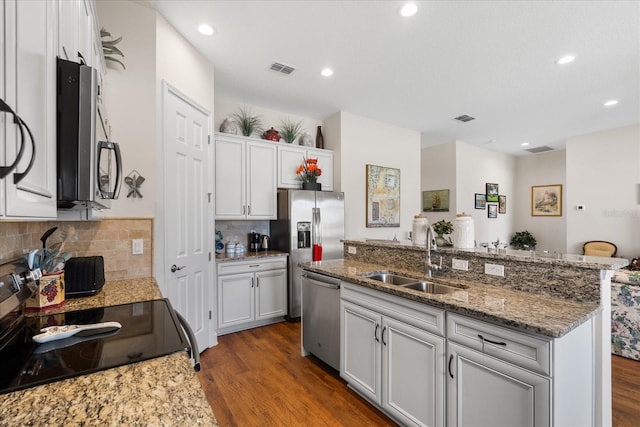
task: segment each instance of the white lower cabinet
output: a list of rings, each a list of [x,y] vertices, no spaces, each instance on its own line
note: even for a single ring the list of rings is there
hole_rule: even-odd
[[[546,426],[550,425],[550,403],[551,383],[550,379],[462,346],[448,342],[448,353],[447,416],[448,426],[477,426],[481,427]]]
[[[384,300],[376,301],[376,297],[367,290],[354,288],[344,283],[341,289],[341,363],[340,375],[357,391],[403,425],[444,426],[444,398],[445,394],[444,377],[445,345],[444,338],[417,326],[421,316],[427,319],[425,323],[426,329],[437,330],[443,327],[444,311],[435,309],[399,298],[385,295]],[[421,309],[427,309],[428,313],[422,313]]]
[[[287,283],[286,257],[278,257],[270,260],[242,261],[227,261],[218,265],[217,291],[218,311],[218,335],[224,334],[281,321],[287,313],[286,287]]]

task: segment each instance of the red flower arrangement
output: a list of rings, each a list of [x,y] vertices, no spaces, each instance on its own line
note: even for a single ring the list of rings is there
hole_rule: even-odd
[[[318,177],[321,176],[322,172],[320,168],[316,165],[318,160],[318,159],[310,158],[306,159],[302,159],[305,161],[297,168],[296,173],[300,178],[304,182],[314,183],[317,182]]]

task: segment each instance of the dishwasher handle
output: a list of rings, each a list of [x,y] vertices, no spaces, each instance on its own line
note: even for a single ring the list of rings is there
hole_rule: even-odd
[[[332,289],[340,289],[340,285],[338,284],[324,282],[311,277],[307,275],[303,274],[302,277],[310,282],[310,284],[327,288]]]

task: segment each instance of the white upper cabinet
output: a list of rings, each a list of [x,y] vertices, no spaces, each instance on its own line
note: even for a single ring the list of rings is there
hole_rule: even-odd
[[[275,143],[217,134],[215,144],[215,205],[216,219],[276,219],[277,215],[276,204],[277,191],[276,182],[276,147]]]
[[[22,133],[10,114],[2,113],[2,129],[0,133],[1,161],[3,166],[11,165],[22,150],[21,159],[13,170],[0,181],[3,193],[0,204],[0,213],[3,218],[15,218],[19,219],[36,218],[56,218],[56,78],[57,28],[57,1],[26,1],[4,0],[2,21],[4,29],[3,75],[1,81],[4,91],[0,93],[3,100],[19,115],[26,125]]]
[[[301,181],[296,172],[297,168],[302,164],[305,158],[318,158],[318,167],[322,170],[322,174],[317,181],[322,184],[322,190],[327,191],[333,191],[333,152],[329,150],[318,149],[280,143],[278,146],[278,180],[277,184],[278,188],[289,188],[296,189],[301,188]]]

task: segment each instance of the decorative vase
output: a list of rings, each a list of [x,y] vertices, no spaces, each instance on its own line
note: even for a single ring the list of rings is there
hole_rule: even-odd
[[[236,125],[233,121],[228,118],[227,118],[222,121],[219,131],[223,133],[233,134],[237,134],[238,130]]]
[[[302,185],[302,189],[305,190],[321,191],[321,183],[317,182],[303,182]]]
[[[277,142],[279,142],[280,138],[279,132],[272,127],[270,129],[264,132],[263,137],[265,139]]]
[[[438,234],[435,239],[438,246],[443,246],[446,244],[446,240],[444,238],[442,234]]]
[[[317,126],[316,141],[316,148],[323,149],[324,149],[324,140],[321,129],[321,126]]]
[[[312,136],[305,132],[299,138],[299,145],[307,147],[313,147],[314,142]]]

